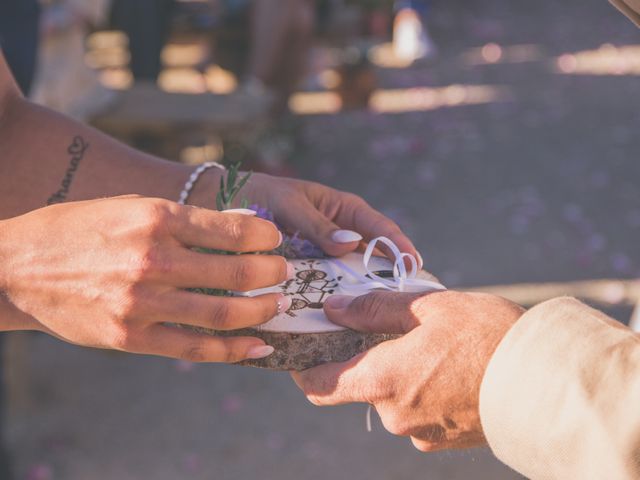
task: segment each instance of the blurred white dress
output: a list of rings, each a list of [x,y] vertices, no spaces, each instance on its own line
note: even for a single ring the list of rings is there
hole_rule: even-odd
[[[87,35],[87,24],[100,25],[104,23],[108,15],[110,0],[63,0],[44,4],[43,19],[44,25],[41,42],[37,72],[31,96],[33,101],[83,121],[100,111],[113,99],[115,93],[101,85],[97,73],[85,64],[85,42]],[[58,28],[51,28],[51,24],[58,24]]]

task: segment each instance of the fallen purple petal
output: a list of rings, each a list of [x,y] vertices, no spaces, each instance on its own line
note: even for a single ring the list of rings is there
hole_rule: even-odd
[[[26,480],[53,480],[54,476],[52,466],[45,464],[36,464],[29,468],[25,477]]]

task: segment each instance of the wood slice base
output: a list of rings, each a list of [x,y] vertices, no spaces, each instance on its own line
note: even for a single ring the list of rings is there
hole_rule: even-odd
[[[198,328],[199,332],[220,336],[249,336],[261,338],[268,344],[275,348],[275,353],[263,359],[242,361],[238,364],[243,365],[275,370],[304,370],[322,364],[332,362],[343,362],[376,345],[399,336],[394,334],[374,334],[357,332],[349,329],[339,331],[319,333],[291,333],[262,331],[252,328],[230,331],[220,331]]]

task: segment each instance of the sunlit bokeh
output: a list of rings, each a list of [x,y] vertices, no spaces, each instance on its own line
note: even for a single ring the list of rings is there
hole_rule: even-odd
[[[125,67],[129,64],[130,58],[130,54],[128,48],[128,39],[124,33],[117,31],[96,32],[88,37],[86,43],[87,50],[84,58],[87,65],[94,69],[120,68]]]
[[[208,56],[208,52],[206,46],[202,43],[170,43],[164,47],[161,55],[161,59],[164,66],[173,68],[182,67],[192,67],[206,61]]]
[[[85,55],[85,61],[88,66],[95,69],[112,68],[122,67],[128,65],[130,60],[130,55],[126,48],[115,46],[98,49],[89,50]]]
[[[131,72],[128,68],[110,68],[99,71],[99,80],[105,87],[116,90],[125,90],[129,88],[133,85],[133,76]]]
[[[529,283],[487,286],[469,288],[469,290],[499,295],[525,306],[532,306],[552,298],[563,296],[570,296],[583,299],[591,303],[605,306],[620,305],[632,306],[637,304],[640,294],[640,281],[636,280],[606,279],[595,279],[567,282]]]
[[[158,85],[162,90],[173,93],[177,93],[198,94],[207,92],[207,83],[205,77],[198,70],[191,68],[167,68],[162,71],[158,79]]]
[[[332,69],[325,69],[320,73],[318,77],[319,81],[323,88],[330,90],[336,88],[340,85],[341,79],[340,74],[336,70]]]
[[[218,141],[219,142],[210,142],[204,145],[185,147],[180,153],[180,161],[185,164],[194,165],[201,164],[205,162],[220,161],[223,155],[223,148],[222,143]]]
[[[444,87],[419,87],[403,89],[385,89],[377,90],[372,96],[369,106],[371,110],[380,113],[397,113],[434,110],[441,108],[490,103],[500,101],[509,101],[512,97],[511,91],[507,87],[482,85],[451,85]],[[339,112],[341,108],[341,101],[338,94],[331,92],[301,92],[292,96],[289,105],[293,112],[300,115],[319,114],[329,114]]]
[[[555,58],[553,67],[557,73],[571,75],[640,75],[640,45],[615,46],[611,44],[603,44],[600,48],[593,50],[587,50],[571,53],[566,53]]]
[[[479,85],[451,85],[444,87],[420,87],[404,89],[382,90],[376,91],[371,99],[370,108],[376,112],[385,113],[396,113],[433,110],[445,107],[453,107],[465,105],[481,104],[508,100],[512,97],[507,87]]]
[[[414,59],[409,59],[397,55],[392,42],[388,42],[372,47],[369,51],[368,55],[371,62],[381,68],[394,68],[398,69],[407,68],[412,65]]]
[[[87,38],[86,43],[87,48],[90,50],[118,47],[125,48],[128,46],[128,39],[126,34],[120,31],[114,30],[109,31],[107,30],[91,33]]]
[[[209,66],[205,73],[206,86],[210,92],[218,94],[228,94],[236,90],[238,84],[237,79],[233,73],[216,65]]]
[[[468,65],[472,66],[479,65],[486,65],[502,63],[522,63],[538,61],[544,58],[544,54],[541,47],[535,44],[501,45],[494,43],[487,43],[481,47],[471,49],[463,54],[463,62]]]
[[[333,92],[300,92],[291,96],[289,100],[289,106],[292,112],[300,115],[321,114],[329,114],[339,112],[342,106],[342,103],[339,95]]]
[[[208,92],[219,94],[229,94],[236,90],[238,85],[236,77],[230,72],[216,65],[209,65],[203,73],[197,67],[206,63],[210,53],[205,43],[195,43],[169,43],[162,51],[162,60],[164,68],[158,79],[158,86],[167,92],[196,94]],[[108,88],[119,90],[131,88],[133,84],[133,77],[128,67],[130,60],[127,37],[124,33],[116,31],[106,31],[90,35],[87,41],[87,52],[85,56],[85,61],[88,66],[98,71],[100,82]]]

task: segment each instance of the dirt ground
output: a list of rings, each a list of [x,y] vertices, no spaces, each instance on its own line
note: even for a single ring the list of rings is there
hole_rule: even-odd
[[[303,134],[295,164],[302,176],[358,193],[400,223],[420,247],[427,266],[451,287],[606,278],[635,278],[640,272],[640,166],[635,156],[640,149],[638,94],[639,50],[615,48],[640,44],[640,32],[604,0],[569,0],[562,2],[515,2],[507,0],[438,1],[431,8],[431,32],[439,48],[439,57],[433,64],[379,72],[381,89],[461,87],[444,91],[445,107],[427,101],[423,110],[388,114],[357,112],[302,117]],[[359,405],[321,409],[309,405],[285,374],[231,366],[193,366],[155,358],[144,358],[79,349],[39,335],[29,342],[28,399],[10,409],[8,436],[21,478],[77,480],[138,479],[293,480],[520,479],[486,450],[425,455],[414,450],[406,439],[392,437],[376,422],[372,434],[365,431],[365,406]],[[469,104],[468,86],[480,86],[497,97]]]

